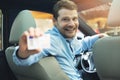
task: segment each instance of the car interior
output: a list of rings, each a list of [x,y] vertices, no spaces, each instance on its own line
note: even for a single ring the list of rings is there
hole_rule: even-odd
[[[49,56],[30,66],[18,66],[13,62],[12,57],[13,52],[15,48],[18,44],[19,38],[23,32],[29,28],[30,27],[35,27],[42,26],[44,27],[38,27],[44,32],[51,28],[54,25],[52,12],[51,7],[53,7],[53,4],[57,2],[59,0],[46,0],[42,1],[41,2],[39,6],[39,2],[27,1],[27,0],[22,3],[18,0],[16,1],[12,1],[14,5],[8,6],[3,6],[3,4],[5,5],[9,5],[6,3],[10,1],[5,0],[0,3],[0,7],[2,10],[3,15],[4,13],[3,24],[4,25],[3,32],[5,37],[2,39],[6,39],[4,41],[4,50],[0,52],[0,62],[1,60],[0,67],[0,71],[1,69],[0,76],[0,80],[70,80],[66,74],[62,71],[57,61],[54,56]],[[120,73],[119,66],[120,68],[119,59],[120,55],[119,54],[120,47],[119,42],[120,44],[120,19],[119,15],[120,13],[120,1],[118,0],[86,0],[88,2],[96,2],[101,3],[99,2],[105,3],[109,1],[112,3],[108,5],[110,6],[107,17],[106,14],[103,15],[102,11],[100,13],[108,19],[104,19],[107,21],[107,26],[109,26],[110,30],[106,31],[105,33],[109,35],[108,37],[102,38],[96,41],[91,50],[89,51],[84,52],[80,58],[80,69],[83,69],[83,74],[84,80],[120,80]],[[89,4],[88,3],[79,5],[79,0],[73,0],[77,3],[81,10],[85,11],[81,11],[79,21],[79,29],[83,34],[85,36],[90,36],[98,33],[99,35],[99,32],[93,30],[90,26],[89,20],[83,19],[83,16],[86,15],[91,14],[91,16],[86,16],[86,18],[94,17],[97,12],[97,8],[95,8],[95,14],[90,13],[90,10],[92,13],[92,9],[84,10],[85,7],[82,5],[88,5],[92,7],[94,6]],[[47,4],[51,4],[49,6],[45,6],[44,4],[49,5]],[[85,0],[81,0],[82,4]],[[96,23],[94,27],[96,30]],[[105,8],[100,7],[104,10]],[[29,2],[28,6],[26,4]],[[98,11],[99,10],[101,8],[99,7]],[[45,27],[44,26],[48,26],[47,28]],[[15,7],[18,6],[20,7]],[[103,21],[105,24],[104,20]]]
[[[48,13],[52,13],[52,10],[53,4],[57,2],[59,0],[37,0],[36,2],[30,1],[22,1],[22,2],[18,0],[14,1],[13,0],[11,1],[13,5],[6,4],[11,2],[5,0],[3,1],[1,0],[0,7],[1,11],[0,12],[1,13],[0,17],[1,21],[0,22],[2,23],[0,29],[0,30],[4,30],[0,32],[3,36],[0,42],[2,42],[2,48],[0,52],[0,58],[1,62],[0,67],[0,79],[5,80],[29,80],[33,79],[34,80],[39,78],[39,80],[56,80],[56,78],[60,80],[68,80],[68,78],[64,72],[62,71],[61,70],[54,57],[51,56],[46,58],[42,60],[37,64],[39,65],[43,65],[45,64],[39,64],[40,63],[46,62],[49,61],[45,65],[47,64],[49,66],[45,66],[46,70],[42,69],[34,69],[35,71],[33,72],[34,71],[29,72],[30,68],[29,69],[25,67],[19,67],[14,64],[12,60],[12,53],[14,49],[14,46],[18,45],[18,39],[22,32],[27,29],[32,25],[33,26],[37,26],[42,24],[39,24],[39,20],[41,22],[43,22],[43,19],[41,20],[37,18],[41,17],[39,18],[46,18],[47,15],[47,19],[44,20],[44,22],[50,23],[51,26],[50,25],[47,29],[41,28],[45,30],[42,31],[44,31],[48,29],[52,26],[50,18],[51,19],[54,17],[50,14],[48,14]],[[79,29],[86,35],[84,36],[96,34],[80,17],[79,22],[80,20],[80,25]],[[34,76],[34,72],[38,72],[37,71],[40,70],[40,74],[44,74],[42,76],[38,75],[39,73],[35,75]],[[24,13],[23,9],[24,11],[25,9],[25,13],[29,13],[27,15],[25,14],[24,16],[23,12]],[[37,15],[38,14],[42,15],[42,17]],[[29,24],[25,24],[24,21],[28,23]],[[17,16],[20,15],[21,15],[21,18]],[[19,27],[15,27],[17,24],[17,26],[19,25]],[[26,16],[27,18],[28,19],[24,19]],[[33,66],[33,68],[37,67],[35,66]],[[38,76],[38,78],[34,78],[37,76]],[[47,13],[43,13],[43,12],[47,12]],[[52,61],[50,64],[50,60]],[[23,27],[20,26],[21,24]],[[30,17],[27,17],[28,15]],[[45,6],[48,5],[50,6]],[[46,25],[48,24],[43,24]],[[45,14],[45,16],[43,15]],[[34,20],[33,18],[34,16]],[[29,23],[28,21],[29,19]],[[1,47],[1,43],[0,45]],[[45,77],[44,75],[45,73]],[[48,78],[47,76],[48,74]],[[44,5],[45,4],[47,5]],[[27,11],[28,10],[30,11]],[[20,13],[21,12],[23,13]]]
[[[49,22],[49,24],[47,21],[45,24],[41,22],[41,21],[40,19],[40,23],[36,20],[39,20],[37,19],[38,17],[43,20],[44,21],[51,19],[51,21],[53,17],[52,14],[37,12],[39,11],[23,10],[21,11],[20,12],[16,17],[12,25],[12,27],[10,33],[9,42],[14,45],[9,47],[5,50],[6,57],[8,64],[10,67],[10,68],[15,75],[18,80],[42,80],[40,79],[47,80],[57,80],[55,79],[64,80],[69,80],[68,76],[61,70],[59,65],[55,58],[53,56],[49,56],[40,60],[40,62],[29,67],[18,66],[14,63],[12,59],[12,55],[16,45],[18,45],[19,38],[23,32],[32,26],[35,27],[39,26],[39,24],[43,25],[45,25],[47,23],[47,25],[52,25],[47,27],[49,28],[42,29],[44,28],[43,27],[45,26],[39,27],[45,32],[46,30],[51,28],[52,27],[53,23]],[[41,16],[36,16],[36,14],[38,14]],[[36,72],[37,70],[37,74]],[[43,15],[40,15],[41,14]],[[82,20],[81,21],[82,23]]]

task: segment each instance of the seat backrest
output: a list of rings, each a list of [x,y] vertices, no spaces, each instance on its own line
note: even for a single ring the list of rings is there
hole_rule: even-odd
[[[96,42],[93,47],[93,54],[94,52],[93,56],[96,69],[99,76],[101,80],[120,80],[120,61],[119,63],[120,59],[120,37],[107,37],[100,39],[97,41]]]
[[[118,32],[119,32],[117,27],[120,26],[120,15],[119,17],[120,11],[120,0],[113,0],[112,5],[111,3],[110,11],[109,11],[107,24],[111,27],[114,27],[115,29],[114,35],[116,36],[114,36],[106,37],[102,38],[97,41],[96,42],[93,47],[93,54],[94,52],[93,56],[97,72],[101,80],[120,80],[120,61],[119,63],[120,59],[120,36],[116,34],[118,34]]]
[[[18,66],[13,62],[12,55],[15,48],[15,46],[11,46],[7,48],[5,52],[7,60],[8,63],[11,69],[15,75],[18,80],[69,80],[68,76],[62,71],[56,59],[52,56],[41,59],[39,62],[34,64],[30,66]],[[30,10],[24,10],[20,12],[17,16],[14,22],[13,23],[10,34],[9,42],[13,44],[17,44],[19,40],[19,38],[24,31],[28,29],[28,28],[32,26],[32,27],[36,27],[36,22],[35,24],[34,16],[32,16],[32,14]]]

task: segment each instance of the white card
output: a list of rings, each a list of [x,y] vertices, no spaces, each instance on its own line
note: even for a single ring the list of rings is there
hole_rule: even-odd
[[[28,50],[32,50],[40,48],[42,49],[45,48],[49,48],[50,46],[50,35],[48,34],[44,34],[43,36],[36,38],[29,36],[28,35],[27,40]]]

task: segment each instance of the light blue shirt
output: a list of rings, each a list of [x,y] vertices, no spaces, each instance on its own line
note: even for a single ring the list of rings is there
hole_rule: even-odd
[[[27,59],[21,59],[17,58],[16,53],[16,52],[19,47],[20,46],[17,46],[15,51],[14,52],[13,57],[13,61],[18,65],[28,66],[33,64],[34,63],[38,62],[41,58],[51,55],[55,56],[55,57],[60,65],[61,69],[66,73],[71,80],[80,80],[81,76],[78,71],[75,67],[76,62],[75,60],[75,56],[76,54],[80,54],[81,52],[91,48],[94,43],[99,37],[97,35],[93,36],[89,37],[91,36],[86,37],[81,40],[78,40],[76,35],[73,39],[69,40],[70,43],[69,44],[67,40],[66,42],[66,40],[60,33],[56,27],[53,27],[52,29],[47,32],[46,33],[46,34],[50,34],[50,46],[51,44],[50,48],[43,49],[41,53],[40,51],[40,53],[29,56]]]

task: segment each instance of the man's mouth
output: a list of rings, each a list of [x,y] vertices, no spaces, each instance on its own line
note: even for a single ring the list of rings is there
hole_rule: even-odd
[[[72,28],[67,28],[64,30],[69,31],[74,31],[76,29]]]

